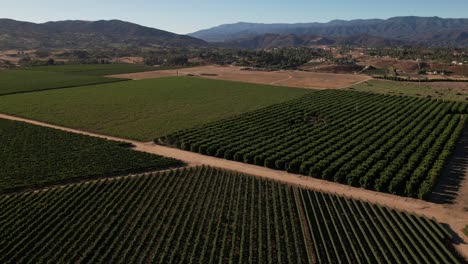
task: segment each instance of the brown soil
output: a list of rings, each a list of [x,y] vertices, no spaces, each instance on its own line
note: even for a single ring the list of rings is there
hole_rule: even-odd
[[[308,254],[312,259],[312,263],[317,263],[315,253],[314,251],[313,240],[310,234],[311,234],[308,223],[304,208],[301,199],[298,188],[294,188],[294,193],[296,201],[296,206],[297,204],[298,208],[299,215],[301,219],[302,228],[303,230],[306,243],[306,248],[308,252]]]
[[[132,143],[137,151],[141,151],[179,159],[191,166],[198,165],[206,165],[235,171],[285,183],[310,189],[362,200],[405,211],[436,218],[439,222],[447,224],[455,232],[458,237],[455,246],[464,257],[468,259],[468,245],[467,240],[462,230],[468,222],[468,212],[463,205],[468,200],[467,193],[463,191],[459,194],[456,204],[437,204],[421,200],[372,191],[340,184],[310,177],[293,174],[282,171],[273,170],[268,168],[212,157],[164,146],[156,145],[150,141],[146,143],[98,134],[49,124],[32,120],[6,115],[0,114],[0,118],[21,121],[41,126],[54,128],[69,132],[93,136],[107,139]],[[466,190],[468,181],[464,180],[460,189]]]
[[[346,87],[364,81],[371,79],[371,77],[365,75],[343,74],[321,73],[298,71],[275,71],[271,72],[242,70],[242,67],[230,66],[202,66],[175,70],[155,71],[108,76],[111,77],[124,78],[137,80],[173,76],[186,76],[190,75],[204,78],[225,80],[274,85],[304,88],[319,89],[332,89]]]
[[[135,64],[142,64],[144,62],[144,58],[142,57],[119,57],[121,58],[116,58],[112,60],[112,62],[117,63]]]

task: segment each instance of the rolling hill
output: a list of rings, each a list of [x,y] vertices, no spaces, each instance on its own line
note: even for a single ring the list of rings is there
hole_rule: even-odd
[[[180,35],[165,31],[118,20],[82,21],[77,20],[69,21],[50,22],[39,24],[8,19],[0,19],[0,49],[22,49],[45,48],[88,48],[120,46],[162,46],[185,47],[198,47],[208,45],[205,41],[190,36]]]

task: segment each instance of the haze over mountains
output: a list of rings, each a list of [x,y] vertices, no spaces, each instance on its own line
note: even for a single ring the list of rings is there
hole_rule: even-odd
[[[243,23],[229,24],[199,31],[188,35],[181,35],[120,20],[80,21],[69,21],[49,22],[40,24],[17,21],[10,19],[0,19],[0,49],[70,48],[76,49],[85,48],[97,48],[131,46],[142,47],[160,46],[177,47],[223,47],[257,49],[290,46],[336,45],[389,46],[419,44],[434,46],[468,47],[468,19],[448,19],[436,17],[395,17],[386,20],[378,19],[354,20],[349,21],[337,20],[326,23],[276,24]]]
[[[283,35],[293,35],[302,40],[315,36],[335,39],[339,43],[342,41],[337,39],[347,38],[352,43],[354,39],[358,39],[365,44],[365,38],[369,38],[371,42],[375,42],[377,38],[386,39],[386,41],[381,40],[382,44],[388,43],[398,43],[417,44],[421,43],[428,44],[435,46],[468,46],[468,19],[464,18],[458,19],[448,19],[436,17],[396,17],[385,20],[381,19],[364,19],[347,21],[341,20],[336,20],[326,23],[273,24],[247,23],[242,22],[234,24],[228,24],[208,29],[195,32],[188,35],[210,42],[235,42],[241,40],[245,43],[247,39],[251,39],[258,38],[259,35],[272,34]]]

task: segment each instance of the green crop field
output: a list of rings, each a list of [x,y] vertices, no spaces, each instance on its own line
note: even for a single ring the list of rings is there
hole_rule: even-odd
[[[179,161],[132,150],[122,143],[75,134],[10,120],[0,119],[0,193],[2,192],[47,185],[81,179],[86,179],[107,176],[122,175],[130,173],[164,169],[181,165]]]
[[[436,221],[362,202],[331,195],[305,190],[250,176],[208,167],[198,167],[167,172],[103,180],[34,192],[0,196],[0,263],[247,263],[462,263],[449,242],[451,237]]]
[[[426,198],[431,192],[438,181],[439,175],[465,126],[468,104],[460,102],[449,103],[416,97],[405,97],[337,90],[317,91],[303,97],[255,111],[195,128],[181,131],[160,138],[155,142],[172,145],[183,149],[227,159],[259,165],[346,184],[399,195]]]
[[[5,70],[0,72],[0,95],[12,94],[53,89],[73,87],[88,85],[121,81],[125,79],[112,78],[108,78],[96,76],[90,76],[78,74],[71,74],[56,72],[33,71],[29,70]]]
[[[380,80],[372,80],[367,82],[361,83],[354,86],[348,89],[357,91],[396,95],[406,95],[422,97],[426,97],[438,99],[458,101],[467,101],[468,97],[468,83],[428,83],[406,82],[400,82]]]
[[[28,68],[28,70],[33,71],[56,72],[74,74],[78,74],[92,76],[102,76],[118,74],[131,73],[149,71],[164,70],[168,69],[172,69],[175,67],[151,67],[142,65],[124,64],[70,64],[68,65],[61,65],[47,66]]]
[[[214,80],[185,77],[170,77],[166,78],[123,82],[83,87],[76,89],[50,90],[32,94],[19,94],[0,97],[0,112],[11,114],[74,128],[145,141],[149,141],[159,136],[211,122],[243,113],[302,96],[311,90],[292,88]]]

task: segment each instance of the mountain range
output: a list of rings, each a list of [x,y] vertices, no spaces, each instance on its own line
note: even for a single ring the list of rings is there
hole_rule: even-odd
[[[260,35],[273,34],[284,36],[295,36],[300,39],[306,39],[315,38],[319,36],[323,38],[354,39],[360,39],[365,44],[367,38],[374,42],[379,37],[383,43],[388,42],[412,44],[428,44],[434,46],[468,46],[468,18],[462,18],[457,19],[434,17],[418,17],[411,16],[407,17],[395,17],[387,19],[363,19],[346,21],[344,20],[336,20],[326,23],[271,24],[249,23],[242,22],[233,24],[227,24],[195,32],[188,35],[210,42],[237,42],[242,39],[244,44],[250,38],[254,43]],[[339,43],[341,40],[335,40]],[[271,38],[271,35],[266,38]]]
[[[336,20],[326,23],[273,24],[245,23],[227,24],[203,30],[187,35],[181,35],[124,21],[116,20],[83,21],[77,20],[50,22],[39,24],[8,19],[0,19],[0,49],[71,48],[75,49],[121,47],[131,46],[138,47],[164,46],[171,47],[221,47],[255,49],[260,49],[289,46],[337,45],[382,46],[410,45],[421,44],[432,46],[468,47],[468,18],[451,19],[436,17],[395,17],[388,19],[364,19],[347,21],[341,20]]]
[[[408,42],[363,34],[343,38],[331,37],[325,37],[310,35],[296,35],[292,34],[284,35],[267,33],[267,34],[253,36],[230,40],[222,43],[224,47],[232,48],[251,49],[269,49],[277,47],[300,47],[307,46],[330,45],[341,45],[364,46],[374,47],[381,46],[399,46],[408,44]]]
[[[205,41],[192,37],[184,35],[180,35],[165,31],[118,20],[82,21],[77,20],[50,22],[39,24],[27,22],[23,22],[10,19],[0,19],[0,49],[22,49],[45,48],[90,48],[116,46],[155,46],[188,47],[190,46],[197,47],[208,45]]]

